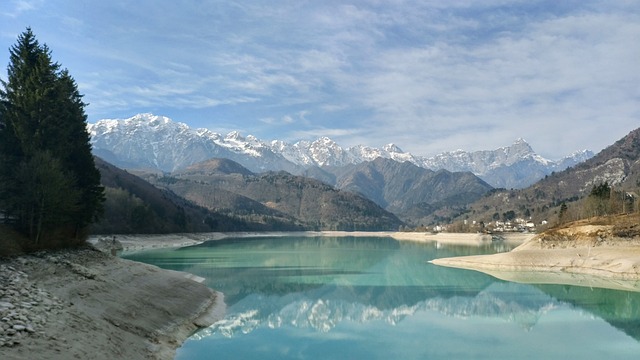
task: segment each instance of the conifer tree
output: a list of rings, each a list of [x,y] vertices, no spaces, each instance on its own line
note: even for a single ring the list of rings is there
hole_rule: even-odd
[[[53,62],[48,46],[39,44],[30,28],[18,37],[17,43],[10,49],[10,58],[7,81],[2,81],[0,92],[0,212],[4,213],[5,222],[9,222],[36,242],[43,238],[58,236],[79,239],[89,224],[101,214],[104,197],[99,173],[93,160],[86,123],[85,105],[74,80],[66,69],[61,71],[59,64]]]

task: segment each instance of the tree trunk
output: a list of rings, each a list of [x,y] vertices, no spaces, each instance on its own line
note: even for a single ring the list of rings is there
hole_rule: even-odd
[[[38,224],[36,236],[36,246],[39,242],[40,238],[42,229],[42,225],[44,214],[45,201],[44,196],[41,200],[40,208],[39,213],[38,220]]]

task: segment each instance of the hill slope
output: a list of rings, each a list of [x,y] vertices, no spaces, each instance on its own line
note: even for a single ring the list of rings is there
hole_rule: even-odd
[[[92,226],[92,233],[167,233],[190,232],[231,231],[237,230],[260,229],[259,226],[221,214],[217,214],[184,199],[168,191],[158,189],[144,180],[112,165],[96,157],[95,162],[101,174],[101,181],[106,191],[105,213],[103,219]]]
[[[261,174],[251,174],[237,164],[233,165],[235,172],[226,173],[219,171],[221,164],[230,160],[217,160],[194,165],[183,171],[173,173],[170,177],[148,176],[149,181],[167,188],[182,196],[210,209],[227,213],[237,213],[250,214],[267,219],[287,219],[295,222],[306,229],[321,230],[396,230],[402,223],[396,216],[384,210],[368,199],[346,191],[341,191],[319,181],[289,174],[285,172],[269,172]]]
[[[442,207],[456,208],[470,203],[478,199],[493,187],[469,172],[457,172],[453,173],[445,170],[433,171],[419,167],[409,162],[400,163],[389,159],[379,158],[375,160],[343,168],[324,168],[325,172],[334,173],[336,186],[340,189],[362,194],[387,210],[397,215],[405,221],[415,224],[424,223],[434,211]]]
[[[457,218],[459,220],[466,218],[486,222],[501,216],[509,211],[514,211],[516,216],[526,218],[530,216],[537,222],[544,220],[555,221],[560,205],[564,202],[575,214],[575,219],[586,215],[577,200],[584,198],[589,195],[593,187],[606,182],[615,189],[639,193],[640,181],[640,129],[636,129],[592,158],[582,163],[558,173],[553,173],[529,187],[521,190],[502,190],[490,192],[483,198],[468,207],[466,214]]]

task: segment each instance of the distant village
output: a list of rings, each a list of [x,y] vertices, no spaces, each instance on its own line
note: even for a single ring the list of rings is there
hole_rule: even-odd
[[[462,229],[458,226],[452,225],[437,225],[432,227],[431,232],[458,232],[463,230],[465,232],[484,232],[488,233],[501,232],[536,232],[536,224],[530,219],[516,218],[508,221],[498,220],[492,221],[487,223],[474,221],[464,220]],[[543,226],[549,224],[545,219],[538,225]]]

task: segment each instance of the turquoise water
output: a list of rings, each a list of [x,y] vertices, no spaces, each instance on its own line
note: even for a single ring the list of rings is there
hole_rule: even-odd
[[[484,247],[443,247],[430,244],[399,242],[389,238],[278,237],[227,239],[179,249],[160,249],[129,255],[125,257],[170,269],[185,271],[204,277],[209,286],[225,294],[226,317],[214,325],[195,334],[178,350],[176,359],[543,359],[640,359],[640,293],[559,285],[528,285],[505,282],[477,272],[436,266],[428,263],[432,258],[489,253],[509,250],[500,244]]]

